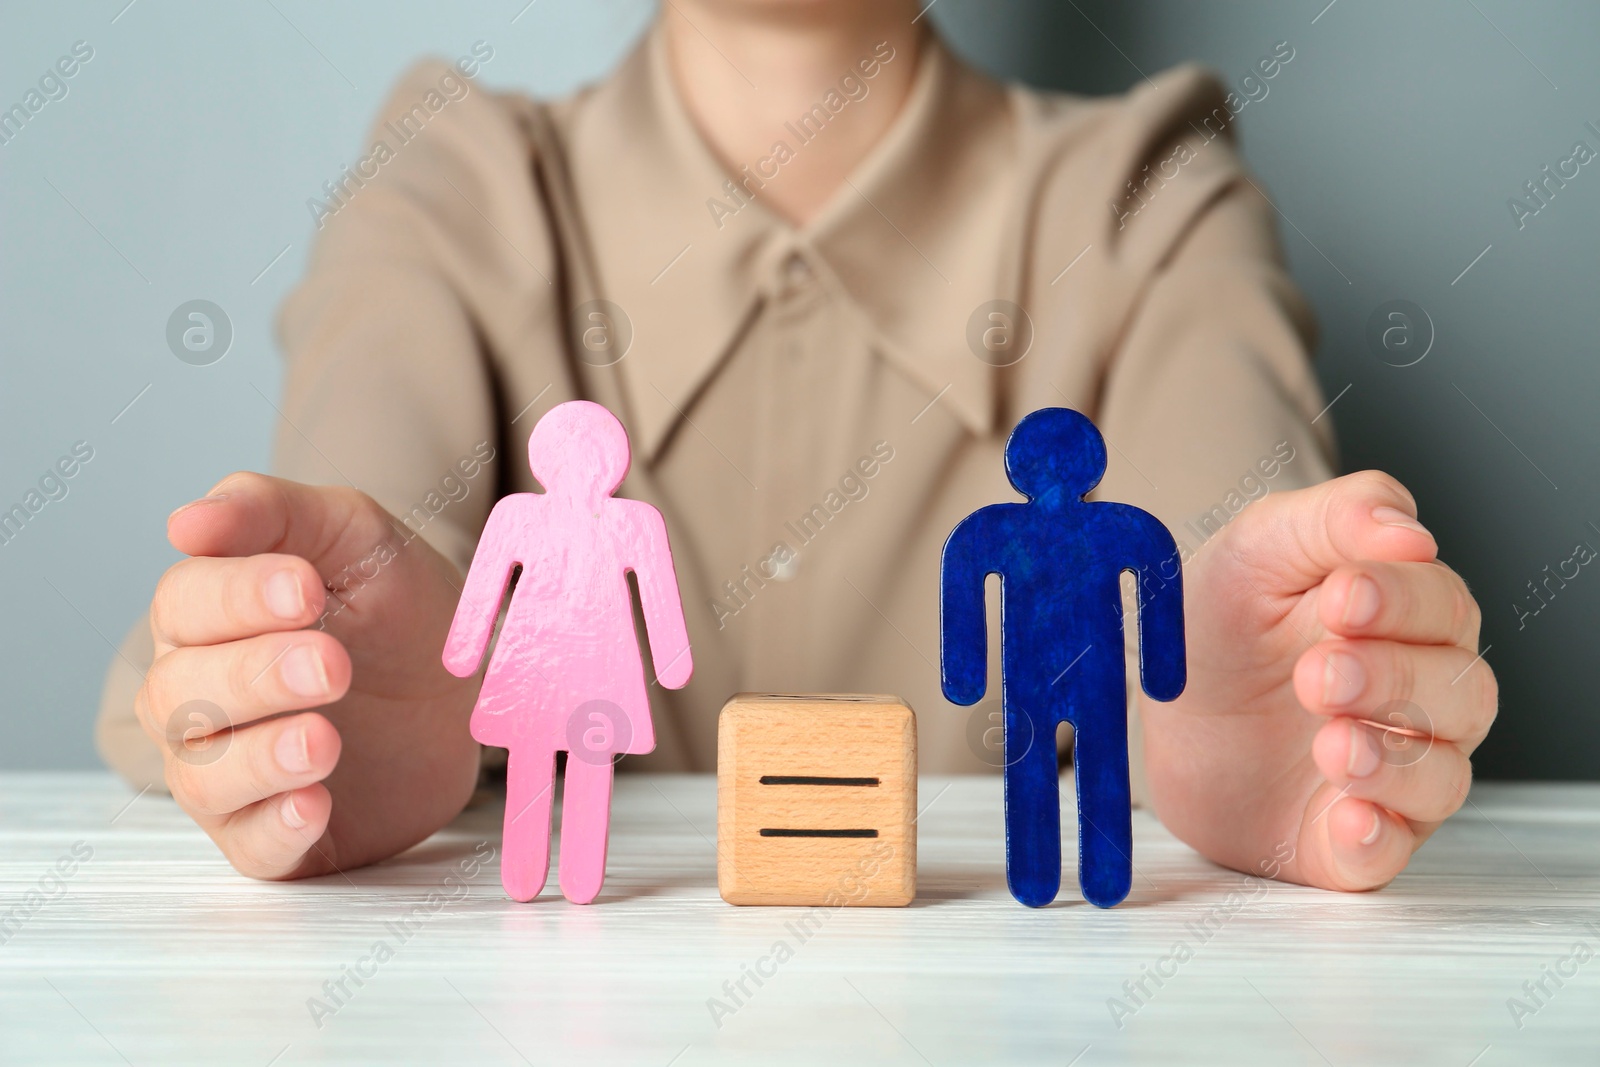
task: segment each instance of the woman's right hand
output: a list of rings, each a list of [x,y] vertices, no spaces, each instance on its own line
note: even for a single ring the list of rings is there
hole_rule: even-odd
[[[142,728],[161,746],[171,794],[242,874],[269,879],[311,876],[373,862],[412,846],[443,826],[465,806],[476,781],[480,753],[467,728],[482,672],[460,680],[444,670],[440,656],[462,583],[458,569],[364,494],[353,489],[309,486],[248,472],[228,476],[205,497],[175,511],[168,521],[169,541],[189,556],[165,572],[150,607],[156,657],[135,700]]]

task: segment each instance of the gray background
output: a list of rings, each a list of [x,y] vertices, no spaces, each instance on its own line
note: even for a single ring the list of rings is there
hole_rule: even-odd
[[[405,64],[424,52],[456,57],[481,38],[496,48],[481,83],[551,95],[604,75],[653,15],[654,4],[630,0],[409,4],[379,2],[113,0],[76,4],[0,3],[0,107],[9,107],[80,38],[96,55],[11,143],[0,145],[0,511],[13,505],[79,439],[96,455],[0,554],[0,768],[95,767],[90,728],[107,658],[175,554],[164,541],[164,515],[231,470],[265,466],[281,372],[269,329],[273,310],[302,269],[313,228],[304,201],[358,156],[369,117]],[[1203,3],[1153,0],[1004,3],[939,0],[929,14],[960,52],[990,71],[1053,88],[1110,93],[1187,58],[1206,62],[1235,84],[1281,40],[1297,54],[1238,121],[1247,156],[1280,210],[1287,253],[1325,328],[1317,365],[1334,407],[1347,468],[1382,467],[1411,485],[1447,559],[1465,575],[1484,606],[1486,655],[1503,681],[1503,716],[1477,761],[1485,776],[1594,778],[1600,733],[1590,698],[1600,580],[1588,567],[1520,630],[1514,604],[1529,603],[1526,586],[1587,541],[1600,548],[1597,500],[1593,291],[1600,258],[1600,160],[1577,176],[1519,233],[1506,201],[1581,138],[1600,149],[1585,120],[1600,126],[1600,4],[1519,0],[1360,0]],[[228,355],[209,367],[180,363],[164,344],[172,309],[199,297],[226,308],[236,333]],[[1426,360],[1407,368],[1386,365],[1363,339],[1373,309],[1396,297],[1424,307],[1436,335]]]

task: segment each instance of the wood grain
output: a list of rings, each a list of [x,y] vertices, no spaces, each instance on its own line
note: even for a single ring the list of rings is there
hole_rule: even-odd
[[[905,906],[916,893],[916,720],[911,708],[894,696],[839,694],[792,695],[740,693],[729,700],[720,714],[718,741],[718,885],[723,900],[738,905]]]
[[[979,1063],[1090,1067],[1119,1063],[1442,1064],[1454,1067],[1590,1062],[1600,1042],[1600,957],[1587,963],[1518,1028],[1506,1003],[1563,956],[1600,921],[1600,785],[1480,785],[1389,888],[1350,896],[1254,880],[1206,863],[1142,810],[1134,812],[1134,887],[1126,903],[1107,913],[1077,900],[1070,840],[1062,896],[1043,910],[1020,907],[1005,888],[1000,776],[921,780],[918,898],[906,909],[836,909],[804,942],[792,931],[811,908],[731,908],[716,895],[715,784],[711,776],[617,776],[608,881],[594,906],[571,905],[550,889],[531,905],[504,898],[495,855],[471,878],[457,873],[483,847],[499,848],[500,805],[476,807],[420,847],[379,866],[292,884],[242,879],[168,798],[135,795],[106,774],[0,775],[0,914],[17,905],[79,840],[94,852],[0,947],[0,1063],[53,1065],[301,1067],[308,1064],[617,1065],[875,1064],[943,1067]],[[313,1022],[306,1003],[386,937],[396,951],[333,1015]],[[1193,954],[1119,1026],[1108,1005],[1183,942]],[[736,1006],[725,992],[783,942],[793,954]],[[410,915],[414,931],[402,946],[389,926]],[[1063,780],[1064,824],[1073,825],[1071,780]]]

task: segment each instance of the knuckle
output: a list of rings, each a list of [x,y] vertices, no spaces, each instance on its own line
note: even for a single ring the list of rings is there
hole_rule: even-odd
[[[133,708],[136,719],[146,734],[153,740],[159,739],[161,732],[158,726],[153,708],[149,677],[154,668],[152,667],[136,692],[134,697]]]
[[[172,760],[173,765],[183,770],[176,772],[186,783],[185,794],[187,801],[185,809],[193,815],[208,816],[219,816],[229,814],[232,810],[223,800],[218,788],[217,768],[192,765],[180,760]]]
[[[216,602],[219,616],[229,634],[244,634],[259,629],[257,620],[264,611],[258,575],[259,567],[252,562],[246,564],[229,566],[224,570]]]
[[[1479,732],[1486,733],[1498,716],[1499,687],[1498,680],[1494,673],[1485,664],[1476,683],[1478,688]]]
[[[364,523],[386,530],[390,529],[393,519],[389,512],[371,496],[364,492],[350,487],[342,487],[338,490],[342,498],[341,503],[348,509],[348,513],[358,518]]]
[[[329,486],[328,490],[335,500],[345,503],[354,508],[366,509],[372,512],[383,513],[384,510],[371,495],[353,486]]]
[[[211,814],[207,800],[207,790],[203,777],[197,774],[197,768],[173,757],[168,753],[164,767],[164,777],[169,791],[180,808],[192,816]]]
[[[247,782],[252,798],[266,798],[280,791],[284,783],[277,781],[283,774],[276,761],[272,745],[267,743],[265,738],[256,736],[261,731],[251,731],[251,740],[241,772]],[[281,730],[274,733],[273,737],[281,736]]]
[[[169,638],[177,621],[175,613],[181,597],[181,588],[189,560],[183,560],[168,568],[159,579],[150,605],[150,623],[154,634],[158,639]]]
[[[227,475],[212,488],[211,493],[222,491],[247,493],[258,490],[270,484],[271,480],[266,476],[254,471],[246,470],[240,470]]]
[[[1361,567],[1361,573],[1378,585],[1385,610],[1383,614],[1384,619],[1403,625],[1414,624],[1426,618],[1428,610],[1427,593],[1419,589],[1414,574],[1394,565],[1381,563]]]
[[[139,693],[143,698],[136,697],[136,711],[143,705],[146,728],[159,737],[163,736],[172,710],[181,702],[178,698],[180,684],[178,676],[181,663],[174,663],[175,652],[170,652],[155,659],[147,671]]]
[[[353,487],[342,486],[338,487],[328,487],[330,511],[343,517],[352,528],[363,531],[363,537],[381,538],[389,535],[398,522],[385,507],[367,493]]]
[[[254,657],[252,648],[250,652],[245,651],[252,643],[243,648],[239,647],[229,650],[222,678],[225,691],[233,701],[237,702],[249,692],[251,678],[255,673],[250,662]]]
[[[190,750],[182,737],[163,736],[164,776],[169,789],[181,808],[192,816],[213,816],[226,814],[233,810],[226,800],[232,791],[227,784],[231,773],[228,752],[231,745],[231,735],[225,733],[219,738],[209,738],[209,742]]]
[[[1392,644],[1386,644],[1391,680],[1391,698],[1409,701],[1413,700],[1417,694],[1417,666],[1414,657],[1406,647]]]
[[[1442,798],[1443,815],[1447,816],[1459,810],[1466,801],[1473,779],[1471,763],[1466,757],[1457,753],[1447,780],[1449,790]]]
[[[300,831],[289,828],[282,820],[278,809],[283,799],[282,793],[260,800],[249,812],[252,818],[231,825],[229,861],[241,874],[260,880],[279,880],[289,876],[301,866],[303,860],[315,845],[315,839]]]
[[[271,877],[277,867],[268,860],[266,844],[260,839],[264,834],[258,829],[254,832],[241,828],[230,828],[229,832],[219,835],[217,843],[229,863],[239,873],[247,877],[262,880]]]
[[[1449,581],[1449,600],[1451,607],[1451,633],[1464,638],[1478,634],[1481,621],[1481,609],[1461,579],[1451,574]]]
[[[1497,715],[1500,690],[1497,675],[1486,666],[1481,683],[1483,703],[1490,713],[1491,719]]]
[[[1349,483],[1353,494],[1362,497],[1378,497],[1389,500],[1411,501],[1411,495],[1395,477],[1381,470],[1366,470],[1349,475]]]

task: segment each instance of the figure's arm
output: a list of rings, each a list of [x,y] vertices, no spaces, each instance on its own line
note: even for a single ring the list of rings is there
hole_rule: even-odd
[[[474,555],[444,648],[443,661],[445,668],[458,677],[467,677],[477,670],[489,642],[516,560],[510,511],[511,498],[503,498],[490,514]]]
[[[630,518],[639,534],[638,555],[631,565],[637,580],[647,637],[658,680],[665,688],[678,689],[686,685],[692,676],[693,662],[680,593],[664,518],[658,510],[646,504],[635,504]]]
[[[1171,701],[1182,693],[1187,681],[1182,572],[1181,561],[1174,538],[1161,522],[1147,513],[1140,512],[1137,517],[1144,528],[1145,537],[1132,539],[1142,546],[1142,561],[1136,572],[1141,684],[1146,694],[1158,701]]]
[[[986,672],[988,655],[985,610],[984,583],[988,572],[985,534],[990,524],[980,519],[981,511],[969,516],[955,527],[945,544],[941,562],[941,660],[943,693],[947,699],[959,705],[973,705],[984,696],[987,684]]]

